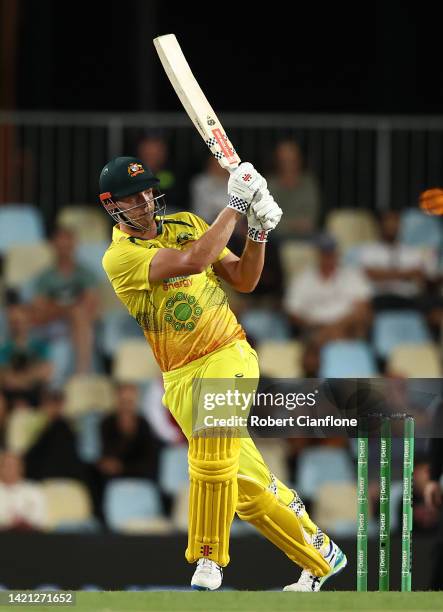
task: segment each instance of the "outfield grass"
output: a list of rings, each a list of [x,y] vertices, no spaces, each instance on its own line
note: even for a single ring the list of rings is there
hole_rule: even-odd
[[[237,591],[210,593],[205,592],[163,592],[129,592],[78,593],[76,606],[31,607],[35,612],[44,610],[51,612],[58,610],[77,612],[132,612],[137,610],[167,612],[174,611],[193,612],[197,611],[220,612],[240,611],[247,612],[265,611],[269,612],[280,611],[302,612],[306,610],[336,611],[351,610],[355,612],[362,610],[384,611],[395,610],[443,610],[443,594],[438,592],[386,593],[327,592],[314,594],[307,594],[272,592],[253,592]],[[1,610],[17,610],[18,606],[2,606]]]

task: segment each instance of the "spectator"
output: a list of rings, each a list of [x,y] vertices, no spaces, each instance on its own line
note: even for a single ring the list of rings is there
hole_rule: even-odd
[[[45,496],[38,486],[23,479],[23,466],[21,458],[12,452],[2,452],[0,456],[0,529],[42,529],[46,526],[48,516]]]
[[[285,299],[285,308],[302,332],[306,332],[311,340],[322,344],[331,340],[362,337],[367,333],[370,321],[370,287],[364,276],[358,271],[340,264],[335,240],[327,235],[323,235],[317,240],[318,260],[316,265],[305,270],[290,283]]]
[[[138,477],[155,479],[157,474],[157,464],[159,445],[152,433],[149,426],[144,418],[138,414],[139,391],[137,386],[132,384],[120,384],[117,389],[116,400],[116,413],[108,416],[103,420],[101,428],[102,449],[102,456],[97,465],[99,471],[105,479],[112,477]]]
[[[13,303],[8,308],[8,322],[10,339],[0,347],[0,374],[3,390],[10,407],[18,400],[23,400],[27,405],[37,406],[41,398],[41,392],[50,380],[52,369],[49,360],[49,347],[45,342],[32,338],[30,334],[31,319],[28,307]]]
[[[162,398],[165,392],[162,376],[153,380],[147,389],[143,397],[142,406],[142,414],[159,440],[168,444],[181,444],[187,441],[179,426],[170,412],[162,403]]]
[[[94,339],[94,325],[98,312],[98,298],[95,290],[96,280],[90,271],[76,262],[75,256],[76,240],[73,232],[69,228],[60,227],[55,230],[52,241],[55,253],[55,263],[38,277],[36,281],[36,296],[32,304],[33,308],[34,325],[46,325],[45,332],[50,335],[62,325],[63,330],[68,326],[75,352],[76,360],[75,369],[77,373],[86,373],[91,371]]]
[[[206,168],[204,172],[194,177],[191,181],[190,187],[191,199],[191,206],[194,212],[201,217],[208,223],[212,223],[221,210],[226,206],[227,198],[227,193],[228,173],[220,165],[213,155],[210,155],[207,160]]]
[[[283,294],[283,271],[278,243],[272,239],[272,233],[266,247],[266,255],[263,270],[261,276],[252,296],[255,304],[257,305],[258,301],[264,302],[268,305],[274,307],[281,307],[281,302]],[[229,249],[235,254],[240,257],[244,247],[245,235],[247,231],[247,221],[245,217],[237,223],[228,245]]]
[[[137,156],[152,172],[160,181],[159,188],[166,195],[167,213],[185,209],[186,207],[180,199],[179,194],[181,193],[178,179],[175,173],[168,167],[168,146],[165,140],[158,135],[150,135],[142,138],[139,142],[137,148]]]
[[[283,222],[274,230],[280,235],[284,234],[289,237],[311,235],[318,227],[321,205],[320,189],[317,180],[311,173],[304,169],[304,164],[302,154],[297,143],[291,140],[279,142],[274,153],[274,173],[268,182],[268,188],[283,211]]]
[[[0,453],[5,447],[6,435],[7,413],[7,402],[4,393],[0,389]]]
[[[64,396],[60,391],[46,392],[41,408],[42,420],[39,432],[34,442],[25,454],[26,474],[29,479],[39,480],[49,478],[66,478],[81,479],[85,476],[83,466],[77,455],[76,446],[76,439],[69,423],[63,416]]]
[[[439,512],[437,508],[427,504],[424,496],[427,484],[430,480],[430,465],[425,456],[416,453],[414,461],[413,486],[414,500],[413,528],[414,533],[423,533],[430,532],[435,533],[439,519]],[[399,523],[401,526],[403,514],[402,504],[400,501],[397,511],[399,519]]]
[[[412,308],[417,306],[416,300],[425,288],[426,282],[437,273],[437,261],[433,254],[422,249],[399,243],[398,237],[400,224],[400,213],[396,211],[387,211],[381,217],[380,225],[381,233],[381,239],[376,242],[366,244],[356,249],[357,263],[361,266],[372,283],[374,294],[373,304],[376,309],[401,308]]]

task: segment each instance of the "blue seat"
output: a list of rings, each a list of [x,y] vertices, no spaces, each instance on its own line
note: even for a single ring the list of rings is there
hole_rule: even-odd
[[[368,344],[362,341],[335,341],[329,343],[323,347],[320,357],[320,367],[319,376],[328,378],[355,377],[369,377],[377,375],[377,369],[374,357],[371,349]]]
[[[93,463],[99,460],[101,456],[101,448],[100,425],[103,417],[103,413],[95,411],[91,411],[80,415],[76,420],[76,435],[77,451],[80,459],[87,463]]]
[[[105,491],[103,508],[107,524],[113,529],[118,530],[125,527],[126,524],[132,520],[149,519],[161,516],[161,503],[159,493],[155,484],[151,481],[134,478],[122,478],[109,481]]]
[[[443,240],[442,234],[443,230],[441,220],[437,217],[429,216],[417,209],[412,208],[403,212],[401,216],[400,229],[400,241],[405,244],[416,247],[433,247],[438,249],[442,246]]]
[[[314,498],[316,493],[321,485],[330,482],[344,482],[349,483],[354,482],[354,471],[351,459],[347,451],[343,448],[325,447],[312,447],[304,450],[300,456],[295,476],[295,488],[301,497]]]
[[[178,493],[189,482],[188,477],[188,458],[187,456],[188,450],[186,445],[181,445],[177,446],[172,446],[162,449],[160,456],[159,469],[159,483],[162,490],[167,494],[174,495]]]
[[[373,339],[376,352],[381,358],[388,358],[394,348],[401,344],[421,344],[431,341],[430,334],[425,321],[421,313],[412,310],[398,311],[391,311],[381,312],[376,315],[373,328]]]
[[[108,279],[102,265],[102,259],[105,252],[109,246],[109,242],[101,241],[99,242],[81,242],[77,245],[76,254],[77,261],[92,272],[97,279],[97,282],[108,282]]]
[[[11,246],[19,244],[28,244],[37,243],[44,240],[44,230],[42,218],[38,210],[31,205],[13,204],[9,204],[0,206],[0,254],[4,254]]]
[[[109,311],[104,314],[102,322],[101,331],[99,335],[99,344],[101,349],[106,356],[111,357],[115,354],[120,345],[126,340],[135,338],[139,339],[143,337],[143,333],[140,327],[134,318],[129,316],[127,312],[118,310],[119,311]]]
[[[290,329],[286,318],[281,314],[271,310],[263,309],[252,309],[247,311],[240,317],[240,321],[248,336],[250,336],[257,342],[262,342],[268,340],[286,340],[290,338]]]

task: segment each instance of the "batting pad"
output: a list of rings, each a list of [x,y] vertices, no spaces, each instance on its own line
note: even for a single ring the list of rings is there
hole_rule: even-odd
[[[238,497],[237,476],[240,452],[240,440],[236,429],[218,429],[214,428],[200,431],[190,438],[188,455],[190,482],[188,544],[185,557],[191,564],[204,556],[223,566],[229,564],[229,536]]]
[[[307,542],[304,536],[302,522],[293,509],[281,503],[277,497],[269,490],[251,480],[240,478],[239,483],[239,496],[236,510],[239,518],[252,524],[269,540],[286,554],[291,560],[317,577],[323,577],[331,570],[330,566],[318,550],[311,544]]]

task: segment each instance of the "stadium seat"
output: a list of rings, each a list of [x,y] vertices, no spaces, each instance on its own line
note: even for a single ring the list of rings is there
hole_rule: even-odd
[[[145,339],[141,338],[140,340],[135,339],[123,341],[115,354],[113,365],[113,377],[117,380],[123,382],[143,383],[152,378],[156,377],[160,374],[160,370],[148,345]]]
[[[376,352],[380,357],[385,358],[389,357],[394,348],[401,344],[422,344],[430,341],[430,334],[423,316],[419,312],[410,310],[400,311],[388,311],[378,313],[375,318],[373,328],[373,341]]]
[[[135,524],[139,526],[140,530],[143,530],[143,526],[148,527],[150,520],[162,517],[160,496],[155,484],[151,481],[133,478],[118,478],[110,481],[107,485],[105,490],[103,507],[105,519],[110,528],[117,531],[132,531],[132,526]]]
[[[111,357],[115,354],[122,343],[129,339],[143,339],[143,333],[140,327],[134,318],[130,316],[128,312],[121,310],[113,310],[104,314],[102,318],[102,328],[99,337],[100,348],[106,356]]]
[[[97,289],[99,296],[101,308],[102,313],[112,312],[116,311],[125,312],[129,316],[126,309],[121,301],[117,296],[114,291],[111,284],[107,278],[105,281],[98,283]]]
[[[4,275],[5,283],[8,288],[19,288],[28,283],[52,263],[53,257],[52,249],[47,241],[41,241],[33,244],[19,245],[12,245],[5,254],[4,265]]]
[[[102,258],[109,245],[109,238],[107,241],[95,242],[80,242],[77,247],[76,254],[77,261],[92,272],[96,278],[98,282],[109,282],[108,277],[107,277],[102,265]]]
[[[32,244],[39,243],[44,240],[44,231],[43,222],[39,211],[31,205],[11,204],[0,206],[0,254],[3,255],[13,246],[24,244]]]
[[[364,242],[370,242],[378,239],[378,231],[375,219],[370,211],[355,209],[341,209],[331,211],[328,215],[326,221],[326,230],[335,237],[343,253],[351,246]]]
[[[320,358],[320,367],[319,376],[329,378],[352,378],[371,377],[377,375],[377,370],[375,360],[371,349],[369,345],[362,341],[335,341],[327,344],[322,348]]]
[[[94,529],[96,525],[92,515],[92,506],[88,490],[83,483],[69,479],[49,479],[42,482],[42,487],[47,499],[48,509],[48,517],[49,529],[61,531],[82,530],[89,531]]]
[[[188,450],[187,445],[179,445],[162,448],[159,461],[159,483],[161,490],[170,495],[176,495],[182,487],[187,486],[189,481],[188,474]]]
[[[286,440],[273,438],[256,438],[255,443],[270,471],[281,481],[288,481],[290,477],[288,467],[288,449]]]
[[[290,328],[287,319],[283,314],[267,309],[250,309],[240,316],[240,321],[248,336],[251,336],[255,342],[262,342],[267,340],[284,341],[290,338]]]
[[[66,395],[65,414],[70,417],[76,417],[90,411],[95,411],[106,412],[112,409],[114,405],[114,390],[113,385],[110,379],[103,375],[74,375],[67,383],[65,389]]]
[[[319,446],[321,447],[309,447],[302,451],[300,455],[295,477],[295,488],[302,498],[305,497],[311,499],[315,498],[319,487],[325,483],[350,483],[355,484],[355,476],[352,462],[347,450],[342,448]]]
[[[390,355],[387,366],[388,370],[391,374],[396,374],[413,378],[439,378],[443,376],[440,354],[437,346],[432,343],[424,344],[400,344],[393,349]]]
[[[307,267],[315,262],[316,256],[314,247],[308,241],[292,241],[288,240],[283,242],[280,248],[281,257],[285,282],[286,285],[296,276]]]
[[[111,231],[108,220],[104,212],[98,205],[94,207],[85,205],[71,205],[61,209],[58,214],[56,220],[58,225],[72,229],[75,233],[79,242],[99,242],[103,241],[109,244],[111,240]]]
[[[408,245],[416,247],[434,248],[439,249],[443,243],[443,227],[440,218],[427,215],[418,209],[411,208],[404,211],[401,216],[400,227],[399,233],[401,242]]]
[[[257,348],[257,353],[259,358],[260,370],[261,374],[271,377],[280,378],[291,378],[301,376],[302,372],[301,368],[302,344],[297,341],[275,341],[269,340],[259,344]]]
[[[76,434],[77,452],[80,459],[86,463],[94,463],[100,459],[101,455],[101,448],[100,425],[103,418],[103,413],[96,411],[92,411],[80,415],[75,419],[74,426]]]
[[[45,422],[45,416],[39,411],[23,408],[15,408],[11,413],[7,422],[5,439],[6,447],[10,450],[19,454],[24,454],[34,442],[38,434],[44,426]]]
[[[353,537],[356,532],[357,518],[357,509],[356,502],[357,492],[355,482],[325,482],[319,486],[314,495],[314,502],[312,510],[312,517],[313,521],[322,526],[325,532],[334,536],[349,537]]]
[[[175,528],[180,532],[187,533],[188,529],[189,500],[189,485],[187,484],[182,486],[176,494],[173,501],[171,516],[172,522]]]

